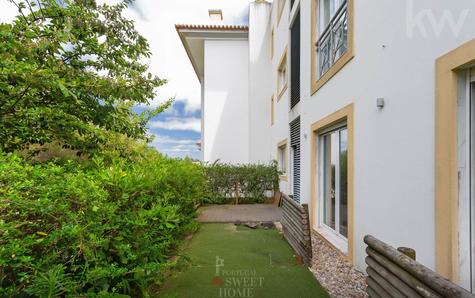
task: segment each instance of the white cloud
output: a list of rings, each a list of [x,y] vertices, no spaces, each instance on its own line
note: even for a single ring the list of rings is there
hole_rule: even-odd
[[[1,1],[0,2],[0,23],[9,23],[13,21],[15,16],[19,14],[18,10],[13,3],[11,3],[8,1],[3,0]]]
[[[197,132],[201,132],[201,120],[198,118],[182,118],[172,117],[165,120],[154,120],[149,122],[149,128],[157,128],[169,130],[189,130]]]
[[[166,136],[155,135],[154,140],[150,144],[150,146],[154,147],[160,152],[172,157],[182,157],[187,156],[199,159],[201,154],[199,148],[197,144],[198,140],[194,139],[182,139],[174,138]]]
[[[173,138],[166,136],[155,135],[155,137],[152,143],[153,144],[163,144],[170,145],[168,144],[177,145],[197,145],[195,144],[199,141],[192,139],[181,139]]]

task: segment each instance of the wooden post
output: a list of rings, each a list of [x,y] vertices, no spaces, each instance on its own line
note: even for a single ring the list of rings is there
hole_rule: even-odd
[[[439,297],[450,298],[454,297],[461,298],[475,298],[474,295],[458,285],[450,281],[433,271],[412,259],[396,249],[372,236],[368,235],[364,237],[364,241],[368,246],[366,251],[369,256],[418,292],[418,294],[424,297]],[[373,289],[378,294],[377,289]]]
[[[235,188],[234,186],[235,192],[234,192],[235,194],[235,205],[239,205],[238,204],[239,195],[238,190],[239,192],[238,187],[238,182],[235,182],[235,186],[234,184]]]

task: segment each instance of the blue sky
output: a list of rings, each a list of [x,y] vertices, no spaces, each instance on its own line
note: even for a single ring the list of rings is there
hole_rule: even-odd
[[[201,87],[192,66],[175,29],[175,24],[209,24],[208,9],[222,9],[225,24],[247,24],[249,0],[136,0],[133,5],[125,11],[124,16],[134,21],[136,29],[148,40],[152,54],[148,61],[149,71],[163,79],[168,80],[167,84],[157,89],[157,96],[149,102],[151,106],[155,107],[171,98],[175,98],[175,103],[165,112],[152,120],[149,124],[149,133],[156,137],[151,145],[163,153],[173,157],[190,157],[199,159],[201,155],[196,143],[201,137],[200,129],[201,93]],[[8,1],[0,0],[0,22],[11,22],[17,13],[16,8]],[[114,4],[123,0],[96,0],[96,2]],[[145,107],[137,107],[136,109],[139,113]]]
[[[201,159],[201,155],[196,143],[201,139],[200,124],[200,115],[201,111],[198,109],[191,112],[186,111],[185,101],[175,101],[171,107],[163,113],[152,119],[148,125],[149,130],[149,134],[154,135],[154,141],[150,144],[161,152],[172,157],[190,157],[196,159]],[[145,108],[135,108],[135,112],[141,113]]]

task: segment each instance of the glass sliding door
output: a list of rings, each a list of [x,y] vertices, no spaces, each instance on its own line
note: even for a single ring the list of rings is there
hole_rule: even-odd
[[[475,101],[475,70],[463,70],[459,75],[458,89],[457,118],[458,131],[457,140],[458,144],[457,153],[458,181],[459,187],[458,191],[459,203],[458,225],[459,267],[459,284],[470,291],[475,292],[475,187]]]
[[[348,236],[348,141],[348,132],[346,127],[343,123],[320,135],[319,140],[320,156],[319,158],[321,167],[318,172],[319,172],[321,189],[320,193],[321,201],[320,207],[321,213],[319,226],[327,232],[334,235],[338,242],[345,240]],[[342,245],[344,246],[346,242],[342,241]]]

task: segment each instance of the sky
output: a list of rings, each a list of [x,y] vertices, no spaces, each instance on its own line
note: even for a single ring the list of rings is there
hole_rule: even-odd
[[[150,67],[149,71],[163,79],[168,80],[167,84],[157,89],[157,97],[151,100],[151,105],[156,106],[171,98],[175,99],[174,104],[167,110],[153,119],[148,125],[149,131],[155,138],[151,145],[163,153],[173,157],[189,157],[197,159],[201,159],[201,154],[196,144],[201,138],[201,124],[200,115],[201,93],[200,84],[176,31],[175,24],[203,24],[210,23],[208,9],[222,9],[225,24],[248,24],[248,0],[137,0],[124,13],[126,17],[134,21],[137,30],[148,40],[152,54],[149,63]],[[6,0],[0,0],[0,22],[10,22],[17,13],[15,7]],[[99,3],[115,3],[119,0],[98,0]],[[140,112],[145,107],[135,107],[136,112]]]

